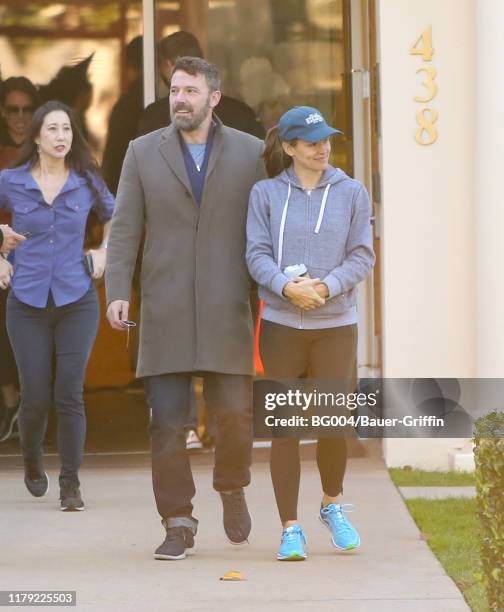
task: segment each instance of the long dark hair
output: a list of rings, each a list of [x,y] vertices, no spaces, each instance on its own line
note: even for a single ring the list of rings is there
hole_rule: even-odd
[[[52,111],[63,111],[68,115],[73,135],[71,149],[65,158],[65,165],[74,171],[85,179],[94,199],[97,204],[101,204],[101,199],[93,181],[93,175],[101,175],[98,164],[93,156],[89,146],[83,135],[74,111],[64,103],[56,100],[50,100],[42,105],[35,111],[27,137],[21,148],[17,158],[11,167],[15,168],[28,163],[31,169],[38,161],[39,156],[35,139],[39,136],[44,119]],[[88,218],[87,231],[88,239],[90,239],[91,228],[95,222],[94,215],[90,214]]]
[[[69,118],[73,136],[71,149],[65,158],[65,165],[86,179],[88,185],[96,201],[100,201],[99,195],[92,181],[92,174],[100,174],[98,164],[92,154],[89,146],[84,138],[74,111],[64,103],[56,100],[50,100],[41,106],[35,111],[27,137],[20,150],[19,155],[11,167],[18,167],[27,163],[32,167],[38,162],[38,151],[35,139],[39,136],[44,119],[51,111],[64,111]]]
[[[266,170],[269,177],[273,178],[292,165],[292,158],[284,152],[278,133],[278,126],[274,126],[268,130],[265,140],[265,148],[263,154],[263,158],[265,162]],[[296,140],[294,140],[289,144],[294,145],[296,144]]]
[[[98,172],[98,165],[92,154],[89,146],[84,138],[73,110],[65,104],[56,100],[50,100],[38,108],[34,113],[30,128],[25,141],[22,146],[18,157],[12,167],[18,167],[27,163],[32,167],[38,162],[38,157],[37,146],[35,139],[39,137],[43,122],[46,116],[50,113],[56,111],[63,111],[68,115],[73,135],[71,150],[65,157],[65,165],[69,168],[74,169],[79,175],[84,176],[89,172]]]

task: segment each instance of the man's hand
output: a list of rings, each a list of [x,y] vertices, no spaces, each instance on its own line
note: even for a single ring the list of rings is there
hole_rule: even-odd
[[[112,328],[120,331],[124,331],[128,328],[121,322],[128,319],[129,305],[129,301],[119,300],[115,300],[109,304],[107,311],[107,318]]]
[[[93,271],[92,278],[96,280],[102,278],[105,270],[106,258],[106,248],[100,248],[98,249],[90,250],[89,253],[91,254],[93,261]]]
[[[284,295],[288,298],[293,305],[304,310],[311,310],[319,307],[325,304],[325,299],[320,296],[315,289],[315,286],[320,283],[320,279],[303,279],[300,280],[296,279],[286,284],[283,291]]]
[[[8,252],[13,249],[17,246],[22,242],[26,240],[26,238],[20,234],[16,233],[12,228],[7,225],[0,225],[0,230],[3,234],[3,240],[2,244],[0,248],[0,252]]]
[[[7,289],[10,284],[13,269],[11,264],[6,260],[0,256],[0,289]]]

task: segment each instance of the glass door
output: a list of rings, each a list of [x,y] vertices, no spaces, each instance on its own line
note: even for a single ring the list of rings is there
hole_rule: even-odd
[[[285,110],[295,105],[308,105],[318,107],[329,121],[344,132],[344,136],[335,139],[331,163],[353,174],[352,112],[351,90],[348,77],[350,73],[349,36],[345,34],[349,13],[349,2],[345,0],[225,0],[183,0],[178,1],[154,0],[153,8],[154,18],[150,55],[154,54],[155,45],[175,32],[182,30],[195,35],[206,59],[217,65],[221,73],[223,94],[240,100],[250,107],[265,130],[274,125]],[[168,90],[159,73],[158,60],[155,82],[146,82],[146,98],[155,89],[156,99],[166,97]],[[144,0],[144,8],[151,10],[153,0]]]

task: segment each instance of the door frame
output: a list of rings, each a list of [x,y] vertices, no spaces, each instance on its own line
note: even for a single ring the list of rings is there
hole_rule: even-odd
[[[155,11],[154,0],[142,0],[143,32],[143,75],[144,97],[144,106],[147,106],[155,101],[156,64],[155,51]]]
[[[359,343],[358,348],[358,374],[360,378],[381,376],[381,329],[380,270],[381,263],[380,252],[380,199],[376,183],[377,169],[380,163],[376,156],[377,146],[375,125],[376,121],[376,97],[378,93],[373,75],[376,62],[375,56],[376,40],[374,12],[374,0],[350,0],[350,25],[348,35],[350,39],[353,143],[353,158],[354,177],[365,185],[370,195],[373,211],[373,244],[377,258],[374,271],[358,288]]]

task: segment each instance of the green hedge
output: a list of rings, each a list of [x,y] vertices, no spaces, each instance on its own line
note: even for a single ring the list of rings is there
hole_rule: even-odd
[[[504,412],[493,412],[477,420],[475,426],[475,439],[476,486],[478,505],[478,512],[481,525],[481,549],[482,563],[484,574],[482,578],[484,582],[490,611],[504,611]]]

